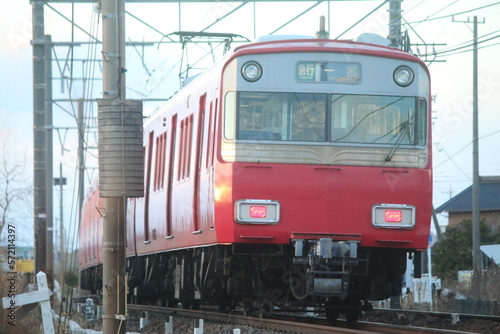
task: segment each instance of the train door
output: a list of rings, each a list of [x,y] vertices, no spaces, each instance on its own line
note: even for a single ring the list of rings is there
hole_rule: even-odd
[[[177,116],[176,114],[172,116],[171,122],[170,141],[170,148],[168,151],[168,155],[166,158],[169,163],[168,168],[168,174],[167,193],[166,197],[167,201],[166,206],[166,238],[173,238],[172,223],[172,194],[174,178],[174,163],[176,142],[177,122]]]
[[[200,97],[199,102],[199,117],[197,133],[197,139],[195,153],[195,164],[193,202],[193,215],[194,233],[202,231],[200,225],[201,221],[200,202],[201,202],[200,187],[202,172],[203,139],[204,135],[205,112],[206,98],[206,93]]]
[[[136,218],[137,212],[136,208],[137,202],[137,198],[132,198],[128,200],[127,207],[127,229],[126,238],[127,252],[130,254],[136,254],[136,234],[137,236],[136,230],[137,226],[136,225]]]
[[[206,160],[205,166],[207,175],[206,190],[206,199],[205,203],[206,221],[207,225],[213,227],[214,219],[213,215],[214,213],[214,160],[216,140],[217,109],[218,101],[216,98],[215,101],[210,102],[209,113],[208,119],[209,119],[208,129],[208,133]]]
[[[149,205],[151,181],[152,163],[153,151],[154,135],[154,131],[150,131],[149,138],[146,150],[147,153],[146,158],[146,182],[145,187],[144,210],[144,243],[150,243],[149,232],[149,209],[150,211]]]

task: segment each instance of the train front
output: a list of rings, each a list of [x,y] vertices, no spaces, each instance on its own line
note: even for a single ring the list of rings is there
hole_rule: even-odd
[[[401,277],[405,270],[407,255],[427,248],[431,216],[432,188],[430,126],[430,79],[425,65],[417,58],[399,50],[366,44],[313,39],[258,43],[237,49],[234,56],[224,69],[221,89],[222,109],[220,159],[216,172],[216,221],[231,222],[217,231],[219,240],[233,244],[233,256],[247,256],[253,267],[248,274],[241,259],[240,270],[233,282],[235,287],[245,287],[245,282],[252,282],[253,294],[271,305],[280,304],[277,295],[293,295],[293,301],[319,299],[327,306],[327,315],[334,317],[339,309],[355,319],[364,300],[381,300],[401,293]]]

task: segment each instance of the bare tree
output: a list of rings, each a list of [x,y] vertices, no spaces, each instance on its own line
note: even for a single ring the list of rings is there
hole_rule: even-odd
[[[24,155],[18,151],[11,145],[7,135],[0,133],[0,241],[1,241],[6,224],[12,224],[16,223],[16,216],[18,217],[29,211],[30,206],[31,192],[31,187],[25,173],[26,167],[26,160]]]

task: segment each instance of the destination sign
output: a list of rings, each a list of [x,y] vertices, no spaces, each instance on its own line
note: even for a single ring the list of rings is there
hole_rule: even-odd
[[[296,77],[298,82],[317,82],[343,84],[359,84],[361,81],[361,65],[357,63],[337,62],[309,62],[305,61],[303,62],[298,62],[296,69]]]

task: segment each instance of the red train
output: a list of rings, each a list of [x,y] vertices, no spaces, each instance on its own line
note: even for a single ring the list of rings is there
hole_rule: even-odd
[[[256,310],[262,316],[270,316],[277,307],[312,306],[324,308],[328,318],[334,320],[340,311],[353,321],[370,300],[380,300],[399,295],[408,256],[427,249],[430,228],[432,193],[430,108],[431,104],[429,72],[423,62],[415,56],[394,48],[356,42],[301,38],[261,41],[239,47],[214,67],[196,78],[146,121],[144,127],[145,167],[145,197],[129,199],[127,210],[127,263],[129,271],[129,296],[132,301],[196,307],[202,302],[233,308],[238,302],[247,313]],[[80,242],[81,288],[97,291],[102,288],[101,241],[102,220],[95,210],[98,193],[94,191],[84,210]]]

